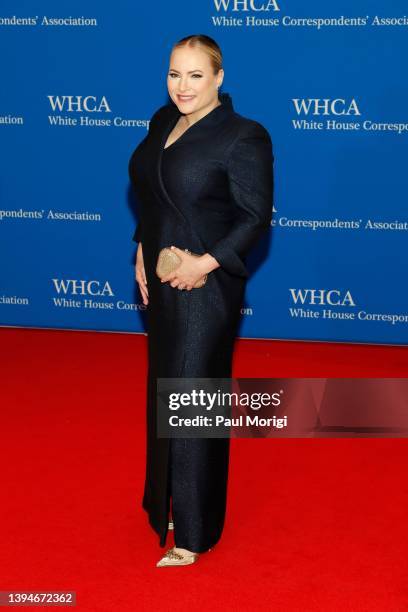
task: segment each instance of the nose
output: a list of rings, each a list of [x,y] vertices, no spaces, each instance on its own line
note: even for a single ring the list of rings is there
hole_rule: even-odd
[[[182,94],[186,92],[189,88],[188,82],[188,78],[187,76],[185,77],[181,77],[179,87],[179,92]]]

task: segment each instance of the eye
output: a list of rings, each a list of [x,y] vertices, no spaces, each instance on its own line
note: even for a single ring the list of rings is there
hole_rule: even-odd
[[[194,74],[192,75],[193,77],[202,78],[202,75],[200,74]]]
[[[169,77],[177,76],[177,74],[175,73],[169,73]]]

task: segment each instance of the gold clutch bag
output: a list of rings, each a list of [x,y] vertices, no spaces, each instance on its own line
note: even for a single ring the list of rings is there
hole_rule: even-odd
[[[181,258],[172,250],[168,247],[165,247],[160,250],[158,257],[156,268],[156,275],[160,278],[177,269],[181,263]],[[206,283],[207,279],[207,273],[203,278],[198,280],[194,285],[193,288],[200,288]],[[200,255],[192,252],[187,249],[183,249],[188,253],[193,256],[200,257]]]

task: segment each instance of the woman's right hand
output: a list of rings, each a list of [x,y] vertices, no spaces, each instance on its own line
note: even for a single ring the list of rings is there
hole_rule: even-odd
[[[143,243],[139,242],[136,256],[135,273],[135,278],[139,285],[140,292],[141,292],[144,305],[148,305],[148,294],[147,281],[145,271],[143,255],[142,244]]]

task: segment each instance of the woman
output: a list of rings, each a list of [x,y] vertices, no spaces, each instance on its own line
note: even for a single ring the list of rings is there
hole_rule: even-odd
[[[158,377],[231,377],[232,354],[248,272],[244,257],[270,225],[272,214],[273,182],[273,156],[270,136],[262,124],[235,113],[229,93],[217,94],[224,76],[221,51],[213,39],[203,34],[182,38],[172,49],[167,82],[171,102],[158,109],[151,119],[148,134],[133,153],[129,163],[129,175],[141,205],[138,225],[133,238],[137,243],[136,277],[147,312],[148,334],[147,453],[143,507],[148,513],[150,524],[160,537],[160,547],[165,545],[168,530],[173,524],[175,544],[156,565],[184,565],[196,561],[200,553],[210,550],[221,537],[225,518],[229,452],[229,438],[182,439],[158,438],[156,434],[156,382]],[[183,261],[176,270],[160,280],[155,271],[159,250],[170,245]],[[200,288],[192,288],[206,273],[208,281]],[[170,499],[173,520],[169,525]],[[201,255],[195,257],[183,249]]]

